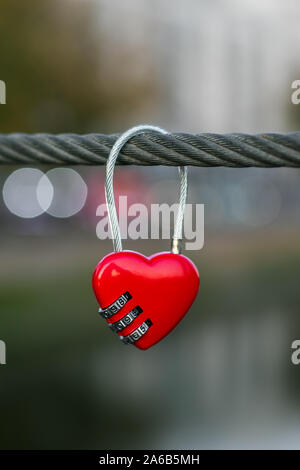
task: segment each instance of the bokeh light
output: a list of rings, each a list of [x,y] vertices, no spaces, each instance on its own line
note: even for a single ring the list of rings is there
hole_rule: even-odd
[[[22,168],[11,173],[5,182],[3,189],[3,198],[6,206],[11,213],[23,218],[33,218],[38,216],[45,212],[51,204],[53,196],[53,187],[46,175],[44,175],[42,171],[32,168]],[[37,186],[39,186],[39,190],[40,198],[37,197]],[[42,201],[42,206],[39,202]]]
[[[258,178],[258,177],[254,175],[243,179],[239,184],[232,188],[231,193],[232,211],[235,218],[240,222],[249,227],[262,227],[270,224],[276,220],[280,212],[282,199],[279,189],[270,181]]]
[[[71,217],[82,209],[85,203],[87,196],[87,185],[79,174],[79,173],[72,169],[66,168],[56,168],[49,171],[41,177],[37,187],[37,197],[40,205],[44,211],[53,216],[59,218],[64,218]],[[47,198],[45,198],[44,189],[45,183],[48,179],[51,182],[54,192],[52,200],[50,205],[47,204]]]

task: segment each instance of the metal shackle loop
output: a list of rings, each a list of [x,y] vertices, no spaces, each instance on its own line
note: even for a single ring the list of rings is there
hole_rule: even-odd
[[[114,250],[116,252],[122,251],[122,243],[120,229],[116,209],[114,195],[113,183],[115,163],[122,148],[131,138],[139,134],[147,132],[153,133],[168,134],[167,131],[157,126],[147,125],[140,125],[132,128],[123,133],[115,142],[110,152],[106,165],[105,193],[109,222],[111,230]],[[182,232],[185,206],[187,195],[187,166],[179,167],[178,166],[180,178],[180,195],[179,206],[174,230],[174,234],[172,238],[172,253],[180,253],[181,249]]]

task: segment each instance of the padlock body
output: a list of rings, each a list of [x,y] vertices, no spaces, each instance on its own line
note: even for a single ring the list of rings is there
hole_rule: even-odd
[[[148,257],[133,251],[123,251],[112,253],[104,257],[98,264],[93,275],[93,288],[100,307],[107,315],[106,319],[121,338],[133,338],[132,344],[141,349],[147,349],[155,344],[167,335],[177,325],[187,312],[192,304],[198,292],[200,280],[197,269],[190,259],[180,254],[175,254],[168,252],[159,253]]]

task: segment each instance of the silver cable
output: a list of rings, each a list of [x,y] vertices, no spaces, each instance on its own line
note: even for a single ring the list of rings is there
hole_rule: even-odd
[[[185,207],[187,196],[187,189],[188,185],[187,180],[187,167],[186,166],[182,167],[178,167],[180,179],[180,191],[179,204],[177,216],[175,224],[174,233],[172,240],[171,251],[177,254],[181,253],[182,245],[181,247],[182,239],[183,223]]]
[[[115,204],[113,185],[114,167],[120,151],[124,144],[134,136],[146,132],[155,132],[163,134],[168,134],[168,132],[158,126],[146,125],[140,125],[132,128],[123,133],[115,142],[110,152],[106,165],[105,193],[108,215],[112,236],[114,251],[117,252],[122,251],[122,241]],[[187,167],[179,167],[180,183],[180,197],[178,210],[172,244],[172,252],[176,253],[180,253],[180,244],[182,237],[182,229],[187,193]]]

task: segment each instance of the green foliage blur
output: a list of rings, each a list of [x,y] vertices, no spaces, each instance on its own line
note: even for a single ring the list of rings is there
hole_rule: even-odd
[[[112,131],[117,122],[121,125],[128,121],[136,110],[143,107],[153,96],[156,87],[154,69],[148,77],[138,78],[127,73],[131,65],[126,49],[122,50],[122,46],[108,43],[101,30],[99,18],[101,14],[100,6],[96,2],[80,0],[27,0],[23,2],[18,0],[0,0],[0,78],[7,83],[7,105],[0,108],[1,132],[70,132],[79,133]]]

